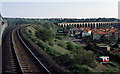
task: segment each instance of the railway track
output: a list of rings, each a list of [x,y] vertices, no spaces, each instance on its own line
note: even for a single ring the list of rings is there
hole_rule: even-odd
[[[38,59],[34,54],[24,42],[21,37],[19,33],[19,31],[20,27],[16,27],[18,28],[8,29],[3,39],[3,43],[2,46],[3,44],[2,50],[3,48],[2,55],[3,56],[2,59],[3,57],[2,62],[3,62],[2,65],[2,73],[24,73],[22,74],[27,73],[33,73],[46,74],[50,74],[49,70],[42,64],[40,60],[38,60]]]
[[[17,59],[16,59],[14,51],[12,47],[12,45],[11,41],[12,43],[11,38],[12,30],[15,28],[9,28],[11,29],[7,29],[6,32],[6,34],[5,32],[2,40],[2,73],[20,73],[21,71],[19,66],[18,63]]]
[[[14,29],[12,33],[12,37],[10,38],[12,38],[13,46],[15,52],[19,65],[22,72],[23,73],[33,73],[37,72],[38,73],[43,73],[41,74],[45,73],[50,74],[49,70],[40,62],[34,54],[34,53],[31,52],[31,51],[24,42],[21,37],[19,33],[19,28],[15,28],[17,29]]]

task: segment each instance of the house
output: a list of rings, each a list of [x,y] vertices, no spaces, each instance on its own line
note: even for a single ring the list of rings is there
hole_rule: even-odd
[[[108,45],[106,46],[99,46],[99,49],[104,52],[109,51],[110,51],[110,46]]]
[[[88,36],[88,31],[86,30],[85,29],[82,33],[82,37]]]
[[[92,30],[88,30],[88,35],[91,35],[92,34]]]
[[[71,34],[71,36],[73,36],[77,35],[81,33],[81,30],[77,28],[72,28],[74,29],[70,29],[69,31]]]
[[[66,31],[58,30],[56,34],[57,35],[64,35],[68,33],[68,31]]]
[[[91,36],[93,40],[98,40],[104,37],[108,39],[112,38],[110,39],[116,39],[117,40],[118,39],[118,35],[119,33],[117,29],[93,29],[92,32]]]
[[[101,36],[95,31],[94,32],[93,31],[91,35],[92,39],[93,40],[99,40]]]

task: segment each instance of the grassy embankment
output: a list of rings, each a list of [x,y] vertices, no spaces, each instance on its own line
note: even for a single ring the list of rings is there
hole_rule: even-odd
[[[44,27],[39,25],[36,27],[34,27],[30,26],[25,29],[24,28],[24,32],[29,39],[33,41],[37,46],[38,44],[38,47],[48,54],[61,66],[63,66],[71,72],[79,72],[77,73],[84,72],[90,72],[103,71],[101,70],[106,71],[108,71],[109,67],[112,71],[118,71],[118,68],[114,70],[114,68],[111,68],[111,65],[108,65],[108,67],[105,66],[100,68],[101,67],[97,67],[101,65],[97,62],[96,62],[94,54],[90,51],[87,51],[83,49],[85,48],[81,47],[73,42],[65,41],[61,41],[63,40],[58,39],[55,37],[49,41],[44,41],[37,37],[36,36],[36,32],[41,29],[44,29]],[[55,35],[57,28],[50,28],[49,31],[52,31],[54,34]],[[113,64],[112,61],[111,63]],[[106,70],[103,70],[104,69]]]

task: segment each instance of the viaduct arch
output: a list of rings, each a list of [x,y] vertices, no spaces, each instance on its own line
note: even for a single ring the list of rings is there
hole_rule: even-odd
[[[58,23],[59,26],[66,27],[70,25],[72,25],[76,27],[77,28],[83,27],[86,28],[88,27],[93,28],[99,29],[100,28],[108,28],[113,27],[117,28],[118,26],[119,24],[120,26],[120,23],[116,22],[82,22],[78,23]]]

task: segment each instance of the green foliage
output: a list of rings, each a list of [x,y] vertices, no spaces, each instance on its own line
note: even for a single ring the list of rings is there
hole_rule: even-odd
[[[64,44],[62,43],[58,43],[58,46],[65,48]]]
[[[102,71],[107,72],[108,72],[108,74],[111,72],[119,71],[118,70],[117,68],[107,68]],[[113,74],[114,74],[115,73],[113,73]]]
[[[112,42],[108,45],[112,46],[116,45],[116,42]]]
[[[70,37],[71,33],[67,33],[65,37],[66,38]]]
[[[77,51],[78,50],[82,50],[80,49],[84,50],[84,48],[78,45],[79,46],[76,46]]]
[[[108,44],[95,44],[98,46],[106,46]]]
[[[79,50],[77,54],[75,54],[74,59],[75,60],[74,63],[78,64],[83,65],[83,64],[91,67],[95,67],[96,65],[96,61],[94,60],[96,60],[95,56],[91,51]]]
[[[69,42],[67,46],[67,49],[71,51],[75,51],[76,49],[76,48],[72,42]]]
[[[37,45],[43,49],[48,49],[49,48],[45,43],[40,40],[36,39],[37,43]]]
[[[39,25],[37,25],[36,30],[40,30],[43,29],[43,26]]]
[[[45,22],[47,23],[43,24],[43,28],[44,27],[48,29],[52,28],[51,27],[50,23],[49,22]]]
[[[73,42],[63,42],[60,40],[56,39],[55,41],[53,40],[54,36],[54,34],[52,33],[50,29],[47,29],[43,27],[40,27],[40,30],[39,27],[35,33],[36,38],[35,36],[35,38],[31,38],[32,41],[36,43],[34,44],[36,44],[44,51],[50,55],[51,55],[52,58],[57,62],[63,66],[64,66],[70,70],[72,72],[78,72],[78,73],[87,71],[88,72],[92,72],[92,69],[89,67],[93,67],[95,66],[95,62],[94,55],[90,52],[83,50],[82,50],[83,48]],[[59,50],[55,48],[54,49],[54,44],[56,44],[61,47],[65,49],[68,49],[66,50],[70,52],[63,54],[63,52],[59,52],[62,50]],[[31,33],[31,31],[27,30],[27,32]],[[50,35],[53,35],[51,39],[51,37]],[[81,66],[83,65],[88,65],[86,66]],[[48,39],[49,37],[50,39]],[[30,37],[30,34],[29,35]]]
[[[109,65],[112,65],[110,66],[120,68],[120,65],[117,63],[109,61]]]
[[[73,63],[74,65],[74,62],[73,58],[71,58],[69,54],[63,54],[65,55],[61,55],[56,58],[56,61],[60,63],[60,64],[65,66],[68,67],[72,65]]]
[[[73,28],[75,26],[70,25],[68,26],[67,27],[68,30]]]
[[[116,53],[112,53],[110,50],[108,53],[109,57],[113,58],[115,60],[119,63],[120,62],[119,58],[120,60],[120,54]]]
[[[36,31],[35,36],[36,34],[36,37],[46,42],[47,41],[49,41],[53,39],[54,37],[54,33],[53,35],[52,31],[49,30],[44,28],[45,29],[43,29]]]
[[[73,73],[83,73],[94,72],[94,70],[88,66],[86,65],[74,65],[73,68]]]
[[[54,45],[54,41],[49,41],[49,45],[52,46]]]

